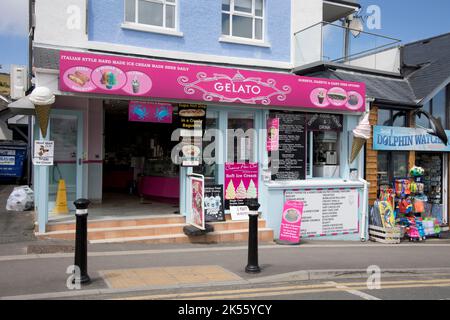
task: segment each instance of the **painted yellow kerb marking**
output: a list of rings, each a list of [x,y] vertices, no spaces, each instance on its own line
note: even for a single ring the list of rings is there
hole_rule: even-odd
[[[336,288],[335,285],[327,284],[318,284],[314,285],[306,285],[290,286],[254,288],[249,289],[226,290],[206,292],[195,292],[171,294],[153,295],[149,295],[125,298],[118,298],[121,300],[134,300],[171,299],[201,297],[208,296],[203,299],[220,299],[221,295],[224,297],[230,294],[234,295],[231,297],[239,297],[235,294],[247,294],[257,296],[262,294],[265,296],[280,292],[284,294],[288,291],[294,293],[297,291],[306,293],[311,292],[338,291],[344,291],[346,290]],[[404,285],[402,286],[412,285],[413,287],[420,286],[450,286],[450,279],[436,279],[432,280],[415,280],[393,281],[382,281],[382,288],[390,288],[393,286]],[[338,283],[336,285],[348,287],[345,289],[358,289],[367,290],[366,282],[352,282],[348,283]],[[266,292],[270,292],[267,294],[263,294]]]
[[[338,292],[336,291],[345,292],[350,288],[325,288],[323,289],[301,290],[268,292],[264,292],[248,294],[227,295],[217,296],[206,296],[190,298],[182,298],[185,300],[214,300],[231,299],[248,298],[268,296],[280,296],[298,294],[326,292]],[[386,289],[416,288],[421,287],[446,287],[450,286],[450,282],[446,284],[420,284],[404,285],[400,285],[382,286],[381,290]],[[357,290],[368,290],[366,285],[361,287],[353,287],[350,289]],[[170,299],[173,300],[178,300],[176,299]]]

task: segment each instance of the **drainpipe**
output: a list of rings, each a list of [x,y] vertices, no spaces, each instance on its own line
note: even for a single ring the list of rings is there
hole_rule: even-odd
[[[33,75],[32,68],[33,64],[32,53],[32,46],[34,37],[33,14],[33,0],[28,0],[28,28],[29,32],[28,37],[28,75],[27,79],[28,83],[28,90],[30,90],[32,86],[32,79]],[[31,159],[32,155],[32,145],[33,141],[32,136],[32,116],[28,116],[28,145],[27,149],[28,153],[27,162],[27,185],[32,188],[32,170],[33,168]]]

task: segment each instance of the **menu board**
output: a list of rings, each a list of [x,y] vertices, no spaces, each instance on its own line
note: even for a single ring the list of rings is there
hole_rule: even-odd
[[[224,209],[223,194],[223,185],[205,185],[205,196],[204,200],[205,210],[205,221],[208,222],[221,221],[225,221]]]
[[[359,228],[358,221],[359,199],[358,189],[343,188],[341,189],[294,190],[285,191],[285,201],[290,201],[294,200],[303,202],[304,206],[301,225],[301,237],[315,237],[332,236],[342,234],[358,233]]]
[[[272,174],[272,180],[304,180],[306,177],[306,142],[305,121],[306,115],[299,113],[286,113],[270,112],[270,118],[279,118],[279,124],[278,147],[278,152],[270,152],[271,168]]]
[[[306,125],[309,131],[343,131],[343,116],[339,115],[320,113],[314,114],[307,114],[307,118]]]

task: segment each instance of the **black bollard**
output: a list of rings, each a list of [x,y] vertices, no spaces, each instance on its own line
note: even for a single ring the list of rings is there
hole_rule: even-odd
[[[245,269],[246,273],[259,273],[261,270],[258,264],[258,209],[260,205],[256,203],[249,205],[250,212],[249,215],[249,225],[248,248],[248,263]]]
[[[80,271],[80,284],[87,284],[91,281],[89,276],[87,273],[87,226],[88,208],[90,201],[86,199],[79,199],[74,202],[76,209],[76,231],[75,254],[75,265],[79,267]]]

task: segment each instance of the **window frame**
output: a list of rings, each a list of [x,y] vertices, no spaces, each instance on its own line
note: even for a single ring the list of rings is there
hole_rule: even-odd
[[[387,126],[392,127],[394,126],[393,117],[395,113],[405,113],[405,122],[403,126],[400,127],[409,127],[410,125],[410,121],[409,116],[410,114],[408,110],[402,109],[395,109],[384,107],[379,107],[377,113],[378,114],[377,116],[379,119],[379,112],[380,110],[389,111],[390,115],[388,124],[380,124],[377,120],[377,125],[380,126]]]
[[[265,43],[265,26],[266,10],[265,5],[266,1],[262,0],[262,16],[256,16],[256,0],[252,0],[252,12],[248,13],[239,11],[235,11],[235,0],[229,0],[230,4],[230,8],[229,11],[223,10],[223,2],[222,0],[221,17],[225,14],[229,16],[229,33],[224,35],[223,30],[223,20],[222,23],[221,34],[221,38],[228,39],[234,39],[244,41],[248,41],[260,43]],[[252,38],[242,37],[233,35],[233,16],[237,16],[244,17],[252,19]],[[256,39],[256,20],[262,20],[261,35],[261,39]]]
[[[178,29],[178,0],[173,0],[173,2],[166,0],[124,0],[124,15],[123,20],[124,22],[122,26],[125,27],[132,26],[138,28],[143,31],[153,31],[150,29],[154,29],[156,31],[163,31],[176,32]],[[161,26],[139,22],[139,1],[144,1],[152,3],[161,4],[163,5],[163,26]],[[167,23],[166,18],[167,6],[171,6],[174,7],[174,27],[167,27],[166,24]],[[127,5],[128,1],[134,1],[135,10],[134,17],[134,21],[128,21],[126,15],[127,9]]]

